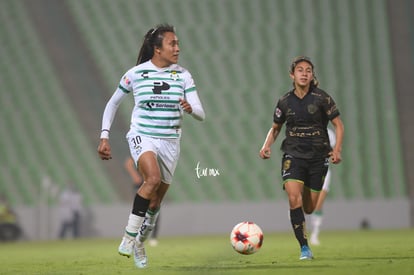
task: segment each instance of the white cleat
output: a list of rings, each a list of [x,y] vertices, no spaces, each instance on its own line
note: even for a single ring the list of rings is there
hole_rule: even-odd
[[[145,268],[147,265],[147,258],[145,250],[144,245],[143,243],[137,241],[136,243],[135,241],[134,252],[134,260],[136,267],[141,268]]]
[[[135,237],[133,237],[125,233],[125,234],[120,245],[119,246],[118,251],[120,255],[125,256],[129,258],[132,255],[134,247],[135,241]]]

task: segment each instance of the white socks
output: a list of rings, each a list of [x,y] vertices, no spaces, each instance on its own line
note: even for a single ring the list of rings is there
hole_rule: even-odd
[[[311,244],[317,245],[321,244],[319,242],[319,238],[318,238],[320,230],[320,227],[322,223],[323,218],[322,215],[313,214],[311,217],[312,230],[310,240]]]
[[[159,209],[154,210],[150,210],[150,208],[146,213],[145,219],[141,226],[140,230],[139,231],[139,236],[138,238],[139,242],[144,242],[148,237],[152,231],[155,226],[159,213]]]
[[[146,217],[141,217],[131,213],[129,216],[128,222],[126,227],[125,229],[128,234],[132,236],[136,236],[138,233],[139,229],[143,223],[145,218]]]

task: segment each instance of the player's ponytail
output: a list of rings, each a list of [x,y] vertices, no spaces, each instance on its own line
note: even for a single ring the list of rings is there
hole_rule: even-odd
[[[136,65],[138,65],[147,61],[151,59],[153,55],[154,51],[153,46],[153,36],[157,30],[158,29],[150,29],[146,34],[144,37],[144,40],[140,50],[138,56],[137,60]]]

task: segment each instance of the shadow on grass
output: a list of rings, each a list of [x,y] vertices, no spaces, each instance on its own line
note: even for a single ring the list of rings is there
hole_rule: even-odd
[[[393,256],[367,257],[358,257],[346,256],[348,257],[336,258],[333,260],[337,261],[344,260],[348,261],[353,260],[407,260],[414,259],[414,256],[402,256],[404,257],[397,256]]]
[[[292,269],[302,269],[307,270],[305,269],[326,268],[332,268],[332,265],[315,265],[314,262],[310,265],[302,264],[303,262],[299,264],[295,265],[289,264],[280,264],[276,263],[255,265],[256,264],[247,265],[243,264],[239,265],[214,265],[192,266],[162,266],[161,268],[166,270],[173,271],[189,272],[204,271],[235,271],[239,270],[241,271],[252,270],[256,271],[263,270]]]

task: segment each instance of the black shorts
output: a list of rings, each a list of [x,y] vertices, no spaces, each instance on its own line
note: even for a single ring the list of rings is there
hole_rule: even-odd
[[[284,154],[282,160],[281,174],[283,179],[283,186],[287,181],[291,180],[301,182],[307,187],[313,191],[321,191],[324,181],[326,175],[329,167],[329,158],[315,159],[304,159],[296,158],[288,154]]]

